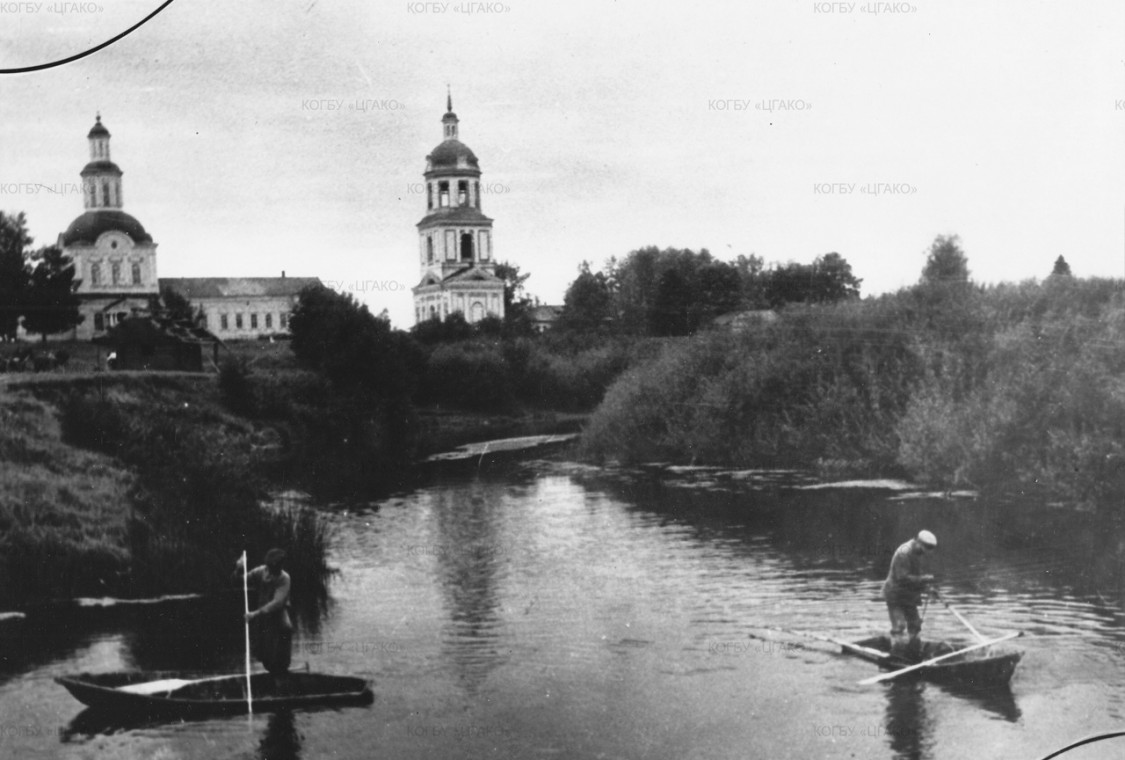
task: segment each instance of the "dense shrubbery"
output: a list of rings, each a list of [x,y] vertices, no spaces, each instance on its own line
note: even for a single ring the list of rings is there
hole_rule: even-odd
[[[498,340],[471,340],[437,345],[430,353],[418,401],[425,403],[446,404],[462,408],[489,411],[512,411],[521,403],[535,407],[576,411],[592,409],[599,403],[607,387],[620,373],[653,345],[653,341],[633,341],[605,336],[596,337],[560,335]]]
[[[979,288],[964,281],[935,281],[873,300],[787,309],[779,322],[742,335],[718,333],[668,345],[659,356],[625,373],[606,395],[583,440],[589,456],[627,460],[660,459],[741,466],[798,462],[865,472],[899,472],[935,484],[1002,488],[1019,483],[1038,483],[1043,493],[1088,504],[1120,503],[1125,496],[1125,314],[1123,282],[1053,277],[1046,282]]]
[[[141,594],[205,590],[224,583],[238,554],[245,548],[252,558],[260,558],[272,545],[284,545],[291,556],[289,566],[296,583],[323,583],[327,573],[325,548],[327,524],[296,509],[283,514],[261,507],[266,491],[246,445],[246,430],[230,428],[230,422],[210,411],[171,404],[153,404],[153,398],[106,399],[89,391],[76,390],[65,400],[62,410],[63,435],[67,442],[113,455],[137,473],[137,481],[130,495],[134,507],[128,526],[128,546],[130,553],[130,592]]]

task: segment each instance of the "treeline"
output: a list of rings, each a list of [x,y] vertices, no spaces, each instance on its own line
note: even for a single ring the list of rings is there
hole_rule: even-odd
[[[667,345],[659,356],[629,370],[611,387],[583,437],[584,452],[594,459],[679,461],[741,467],[800,464],[818,467],[826,474],[897,474],[938,486],[1007,490],[1120,509],[1125,489],[1125,282],[1114,280],[1073,278],[1061,258],[1047,281],[982,287],[972,283],[956,238],[937,239],[919,285],[869,300],[786,307],[778,321],[744,332],[719,332]]]
[[[793,303],[829,303],[858,297],[861,280],[855,277],[849,263],[836,252],[817,257],[811,264],[790,263],[767,268],[761,257],[740,255],[732,262],[717,261],[706,249],[696,252],[686,249],[646,247],[633,251],[621,260],[611,259],[601,271],[594,272],[587,261],[581,265],[579,273],[566,292],[559,327],[565,330],[606,329],[622,335],[685,336],[709,327],[717,316],[736,311],[774,309]]]
[[[78,311],[74,264],[56,245],[32,249],[33,238],[28,234],[25,214],[12,216],[0,211],[0,340],[14,341],[21,326],[28,332],[40,334],[45,341],[47,336],[65,332],[79,324],[82,318]]]

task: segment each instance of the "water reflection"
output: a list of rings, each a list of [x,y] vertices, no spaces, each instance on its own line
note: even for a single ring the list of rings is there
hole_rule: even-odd
[[[474,694],[492,671],[502,663],[498,645],[498,592],[500,563],[504,559],[499,511],[496,501],[497,489],[478,483],[465,492],[443,491],[434,495],[432,507],[436,530],[436,558],[441,578],[440,586],[449,615],[444,638],[444,648],[456,666],[460,681],[468,693]]]
[[[1005,721],[1012,723],[1018,722],[1022,715],[1012,691],[1009,685],[986,687],[976,687],[972,685],[958,682],[951,682],[935,685],[938,689],[973,703]]]
[[[864,736],[835,736],[834,756],[954,759],[966,748],[1012,742],[1027,757],[1052,736],[1088,732],[1125,714],[1125,617],[1120,612],[1121,531],[1086,515],[1057,512],[1031,517],[1011,505],[932,501],[895,502],[863,491],[725,494],[666,487],[646,479],[608,479],[546,472],[525,481],[513,476],[451,479],[359,512],[334,511],[333,564],[342,568],[320,636],[294,642],[317,654],[313,669],[371,677],[381,699],[367,710],[308,710],[254,718],[248,734],[245,717],[162,724],[122,724],[82,711],[64,730],[63,741],[120,746],[125,757],[147,757],[154,741],[185,760],[225,757],[295,758],[313,751],[340,757],[366,757],[376,747],[395,758],[498,756],[611,757],[652,760],[743,755],[791,760],[812,756],[809,726],[863,726]],[[83,708],[49,679],[79,670],[237,671],[242,667],[241,588],[224,595],[137,610],[94,610],[28,619],[0,629],[0,698],[20,716],[72,716]],[[1011,689],[982,690],[910,679],[862,690],[853,685],[875,667],[815,643],[806,648],[746,645],[748,634],[772,627],[857,639],[887,629],[886,609],[877,593],[892,551],[920,526],[936,531],[942,546],[933,560],[947,596],[980,630],[1024,630],[1026,655]],[[955,640],[966,632],[949,612],[931,603],[924,628],[928,637]]]
[[[301,736],[296,727],[296,720],[292,711],[285,710],[270,714],[268,718],[266,730],[259,744],[257,755],[260,760],[300,760]]]
[[[926,682],[916,679],[899,679],[892,682],[886,689],[887,704],[884,724],[888,738],[888,743],[897,760],[922,760],[930,756],[928,750],[933,729],[926,710],[925,701]]]

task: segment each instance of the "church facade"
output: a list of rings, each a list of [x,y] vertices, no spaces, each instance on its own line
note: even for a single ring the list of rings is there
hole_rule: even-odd
[[[303,287],[321,284],[318,278],[284,277],[212,278],[158,278],[156,243],[137,219],[123,211],[122,171],[110,158],[110,131],[101,123],[100,113],[88,135],[90,159],[81,172],[85,211],[58,237],[58,246],[74,263],[76,288],[82,322],[64,338],[88,340],[105,335],[108,330],[127,317],[148,312],[151,299],[159,296],[161,288],[170,288],[189,300],[197,312],[200,325],[222,339],[249,339],[288,332],[288,317]]]
[[[73,221],[59,237],[57,245],[73,262],[75,269],[76,293],[80,300],[79,312],[84,318],[70,337],[87,340],[102,334],[119,321],[137,311],[147,311],[150,299],[159,293],[156,252],[157,245],[138,220],[123,211],[122,171],[110,158],[110,134],[98,115],[95,124],[88,134],[90,159],[81,172],[85,212]]]
[[[447,111],[442,119],[443,140],[426,158],[425,180],[426,214],[418,224],[421,281],[412,289],[416,324],[434,318],[443,320],[455,312],[460,312],[469,323],[476,323],[488,316],[504,318],[504,282],[496,276],[491,219],[482,213],[479,161],[471,149],[459,140],[459,120],[452,108],[451,96],[447,96]]]

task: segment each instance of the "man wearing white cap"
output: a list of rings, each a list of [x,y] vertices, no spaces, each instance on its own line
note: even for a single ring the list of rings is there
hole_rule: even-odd
[[[922,572],[921,558],[937,547],[937,539],[930,531],[922,530],[912,539],[898,547],[893,556],[888,575],[883,585],[883,595],[887,605],[891,623],[892,653],[898,656],[907,656],[920,648],[921,619],[918,612],[918,607],[928,584],[934,580],[933,576]]]

